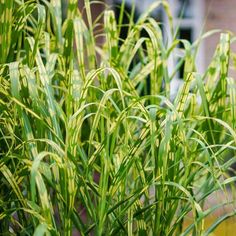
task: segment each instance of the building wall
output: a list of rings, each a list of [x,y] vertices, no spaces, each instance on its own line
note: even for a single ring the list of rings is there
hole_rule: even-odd
[[[222,29],[232,31],[235,35],[236,33],[236,0],[205,0],[205,10],[204,19],[206,23],[205,24],[205,31],[208,31],[214,29]],[[208,65],[213,54],[216,46],[219,41],[220,35],[216,34],[207,39],[205,43],[205,65]],[[232,51],[236,52],[236,42],[232,47]]]

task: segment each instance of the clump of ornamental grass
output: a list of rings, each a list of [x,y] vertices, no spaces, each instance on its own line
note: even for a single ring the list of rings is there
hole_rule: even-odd
[[[199,74],[195,67],[197,51],[202,40],[216,32],[208,32],[193,43],[177,38],[167,1],[157,1],[134,23],[131,16],[126,39],[121,40],[119,36],[125,7],[121,7],[121,16],[117,23],[113,11],[108,9],[99,17],[103,20],[104,31],[94,34],[100,21],[92,20],[89,0],[85,0],[86,23],[77,5],[77,0],[69,0],[65,20],[62,20],[62,6],[60,0],[43,1],[9,0],[0,2],[0,158],[0,230],[2,235],[71,235],[77,231],[82,235],[209,235],[222,222],[235,214],[234,210],[223,213],[208,229],[203,222],[217,210],[236,203],[226,197],[217,205],[205,207],[205,202],[219,190],[227,194],[234,191],[235,177],[229,177],[230,166],[235,163],[236,125],[236,81],[228,76],[231,39],[229,33],[222,33],[214,55],[209,66],[203,74]],[[164,8],[169,20],[168,26],[171,37],[166,40],[163,35],[163,26],[150,17],[150,12],[158,7]],[[170,83],[184,67],[183,83],[174,99],[170,97]],[[172,73],[168,65],[168,60],[175,55],[180,43],[185,46]],[[96,43],[97,37],[104,37],[104,44],[99,47]],[[187,218],[190,225],[183,226]]]

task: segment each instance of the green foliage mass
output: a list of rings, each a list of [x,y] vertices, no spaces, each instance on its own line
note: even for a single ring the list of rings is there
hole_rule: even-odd
[[[176,37],[178,29],[173,24],[167,1],[157,1],[134,23],[131,14],[127,37],[123,40],[119,39],[124,8],[122,4],[120,20],[116,21],[113,11],[108,9],[99,17],[103,21],[104,31],[95,32],[99,28],[100,20],[92,20],[89,0],[85,0],[84,12],[87,17],[86,23],[77,5],[77,0],[69,0],[65,20],[62,19],[62,6],[60,0],[0,0],[0,221],[1,235],[71,235],[78,231],[82,235],[153,235],[157,236],[186,235],[208,235],[224,220],[234,215],[234,211],[229,211],[218,219],[207,229],[204,224],[206,217],[213,214],[217,209],[234,204],[225,197],[219,205],[204,206],[205,202],[219,190],[227,194],[234,189],[235,177],[230,177],[228,171],[235,161],[236,127],[236,81],[228,76],[229,61],[233,54],[229,50],[234,39],[227,33],[222,33],[211,63],[202,75],[196,71],[196,57],[199,46],[203,39],[217,32],[213,31],[205,34],[192,44]],[[183,84],[174,99],[170,97],[170,83],[184,66]],[[158,6],[164,8],[169,20],[168,26],[154,20],[149,13]],[[178,51],[182,51],[173,72],[168,66],[168,62]],[[105,40],[102,46],[96,43],[99,36]],[[168,28],[171,35],[167,38],[162,35]],[[191,223],[187,226],[183,226],[186,219]],[[179,44],[183,44],[183,49],[179,49]]]

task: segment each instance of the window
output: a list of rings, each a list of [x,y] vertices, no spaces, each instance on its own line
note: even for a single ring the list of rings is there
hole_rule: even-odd
[[[191,42],[195,41],[200,35],[203,29],[203,0],[170,0],[169,2],[171,7],[175,25],[177,27],[179,27],[179,36],[181,39],[185,39],[190,41]],[[197,65],[200,72],[203,71],[204,66],[203,53],[203,45],[199,50],[197,61]]]
[[[192,43],[199,37],[203,29],[203,0],[170,0],[169,2],[173,16],[174,20],[175,28],[179,29],[178,37],[182,39],[186,39]],[[179,72],[171,82],[171,98],[175,97],[179,87],[182,83],[184,64]],[[204,50],[202,44],[199,49],[196,61],[197,71],[202,72],[204,68],[204,59],[203,61],[204,54]],[[173,54],[169,61],[169,65],[170,71],[173,71],[174,67],[178,60]],[[164,18],[164,23],[167,24],[167,19]],[[169,35],[166,37],[170,37],[170,33]]]
[[[189,40],[187,41],[193,42],[199,37],[202,31],[203,25],[203,0],[168,0],[170,6],[174,20],[175,28],[180,30],[178,34],[179,38]],[[131,9],[132,3],[134,3],[136,8],[136,14],[139,15],[148,8],[151,4],[155,2],[155,0],[126,0],[126,10]],[[179,87],[182,82],[181,80],[183,77],[183,68],[181,68],[179,72],[175,77],[172,82],[171,87],[171,91],[173,97],[176,93]],[[153,15],[155,18],[159,15],[164,23],[163,33],[166,38],[171,37],[170,33],[167,26],[168,22],[166,14],[161,14],[160,9],[153,13]],[[200,46],[196,61],[196,65],[199,72],[202,72],[204,68],[203,52],[203,45]],[[178,60],[173,54],[168,63],[169,63],[170,73],[174,70],[174,67]],[[121,4],[122,0],[112,0],[113,5]]]

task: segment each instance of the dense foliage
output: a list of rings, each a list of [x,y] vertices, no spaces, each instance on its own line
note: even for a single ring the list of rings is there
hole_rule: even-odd
[[[224,220],[234,215],[234,210],[223,215],[209,228],[205,228],[204,219],[223,206],[233,204],[226,198],[218,205],[204,207],[204,203],[219,190],[226,194],[234,189],[235,177],[229,177],[229,169],[235,161],[236,128],[236,81],[228,76],[228,69],[231,56],[230,46],[233,41],[228,33],[222,33],[211,63],[204,74],[198,74],[195,66],[197,51],[202,40],[214,33],[220,33],[215,31],[203,35],[193,44],[177,38],[178,27],[174,27],[167,1],[158,1],[134,23],[131,14],[127,37],[123,40],[119,39],[124,6],[121,6],[120,19],[116,22],[113,11],[107,9],[101,17],[104,21],[104,31],[95,33],[100,21],[92,21],[89,0],[85,0],[86,23],[77,6],[77,0],[69,0],[66,18],[62,21],[62,8],[60,0],[0,0],[0,173],[0,235],[71,235],[77,231],[82,235],[154,235],[158,236],[185,235],[208,235]],[[169,38],[165,39],[162,25],[148,15],[156,7],[163,7],[169,19]],[[175,97],[171,99],[170,82],[177,76],[180,69],[184,68],[183,84]],[[168,60],[174,57],[178,59],[174,72],[168,66]],[[96,42],[98,37],[104,37],[105,45],[98,46]],[[190,223],[187,227],[183,224],[187,218]],[[185,48],[179,49],[180,43]]]

